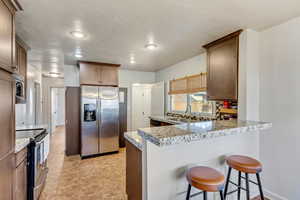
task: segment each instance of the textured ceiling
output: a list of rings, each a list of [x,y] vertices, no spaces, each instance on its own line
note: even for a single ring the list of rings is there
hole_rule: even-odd
[[[155,71],[196,55],[203,51],[201,45],[241,28],[248,28],[260,30],[282,22],[300,15],[300,0],[294,0],[205,0],[121,0],[19,0],[25,11],[18,13],[16,18],[17,32],[28,44],[32,50],[29,55],[29,60],[33,65],[42,67],[43,71],[49,71],[57,68],[58,71],[62,69],[63,64],[76,64],[76,59],[74,55],[76,49],[80,49],[83,55],[83,60],[105,62],[121,64],[123,68],[147,71]],[[72,30],[82,30],[87,36],[82,40],[75,40],[69,35]],[[150,41],[154,41],[160,47],[152,52],[143,47]],[[134,56],[136,63],[130,64],[130,56]]]

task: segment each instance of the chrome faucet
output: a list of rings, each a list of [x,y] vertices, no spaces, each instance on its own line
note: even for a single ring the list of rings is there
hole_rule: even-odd
[[[185,115],[191,115],[191,105],[187,105],[187,106],[186,110]]]

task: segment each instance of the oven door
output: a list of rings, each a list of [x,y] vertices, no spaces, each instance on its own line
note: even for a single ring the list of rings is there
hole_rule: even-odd
[[[45,151],[47,144],[46,140],[49,135],[48,135],[39,141],[36,141],[35,150],[35,168],[34,187],[34,200],[37,200],[39,197],[44,187],[48,172],[47,163],[47,161],[45,157]]]

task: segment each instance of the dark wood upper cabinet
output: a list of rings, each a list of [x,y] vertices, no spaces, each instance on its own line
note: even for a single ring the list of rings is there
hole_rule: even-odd
[[[109,86],[118,86],[118,67],[121,65],[114,64],[102,63],[79,61],[80,73],[80,84],[83,85],[90,85]]]
[[[15,51],[16,57],[16,64],[14,68],[13,72],[17,77],[17,79],[22,80],[24,88],[22,98],[18,98],[16,102],[17,103],[26,103],[26,99],[27,95],[26,93],[27,89],[27,52],[30,48],[28,47],[26,43],[17,36],[16,37],[16,53]]]
[[[14,128],[15,124],[14,117],[14,106],[15,108],[14,101],[15,97],[14,92],[14,88],[15,88],[13,79],[12,78],[11,74],[0,69],[0,111],[1,115],[0,120],[0,138],[1,136],[0,143],[0,159],[9,154],[13,152],[14,152],[15,142],[15,137]]]
[[[208,44],[203,46],[207,51],[207,98],[210,100],[232,100],[236,101],[238,98],[238,68],[239,36],[242,31],[243,30],[239,30],[224,37]]]
[[[16,65],[14,69],[14,73],[16,73],[22,77],[25,80],[27,76],[27,52],[29,49],[29,47],[18,37],[16,37]]]
[[[0,55],[0,68],[1,68],[7,71],[12,72],[15,66],[15,14],[16,10],[10,0],[0,0],[0,44],[1,48]]]

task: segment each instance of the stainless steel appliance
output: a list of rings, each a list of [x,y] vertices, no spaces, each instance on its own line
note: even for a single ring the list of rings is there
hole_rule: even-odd
[[[30,143],[28,146],[28,170],[27,174],[28,178],[28,183],[27,192],[28,200],[38,200],[41,193],[45,184],[48,172],[47,161],[50,145],[50,139],[48,134],[45,129],[39,129],[33,130],[23,129],[16,132],[16,137],[21,138],[30,138]]]
[[[81,86],[81,156],[83,157],[106,153],[115,152],[119,151],[119,93],[118,88],[114,87]]]
[[[25,103],[25,86],[24,79],[21,77],[15,74],[13,76],[15,80],[15,86],[16,90],[15,91],[16,99],[16,103]]]

